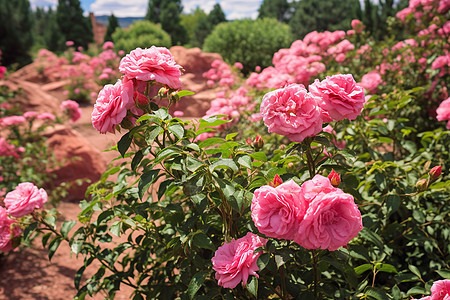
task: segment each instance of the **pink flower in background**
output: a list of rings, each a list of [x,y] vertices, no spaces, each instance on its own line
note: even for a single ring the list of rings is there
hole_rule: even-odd
[[[67,101],[63,101],[60,106],[61,110],[68,114],[69,117],[71,122],[74,122],[81,118],[81,108],[80,110],[79,105],[76,101],[70,100],[65,100]]]
[[[450,300],[450,280],[446,279],[447,280],[441,280],[434,282],[431,288],[431,300]]]
[[[431,66],[431,69],[439,69],[450,64],[449,59],[447,56],[438,56],[433,62]]]
[[[251,206],[251,217],[259,231],[267,236],[280,239],[294,240],[297,233],[298,227],[306,211],[307,207],[306,202],[300,202],[298,196],[301,187],[291,180],[283,183],[275,188],[268,185],[263,186],[255,190]]]
[[[74,42],[72,41],[66,41],[66,43],[65,43],[67,47],[69,47],[74,45]]]
[[[261,71],[261,67],[260,66],[256,66],[255,69],[256,72],[260,72]]]
[[[335,62],[343,62],[345,60],[346,56],[345,54],[341,53],[337,55],[335,60],[337,61]]]
[[[322,117],[317,104],[317,99],[307,91],[303,85],[293,84],[281,89],[275,90],[266,94],[263,98],[261,106],[261,113],[264,122],[267,127],[269,132],[287,136],[292,141],[299,142],[303,141],[306,137],[311,137],[322,131]]]
[[[234,65],[234,67],[240,70],[244,69],[243,68],[243,67],[242,63],[239,62],[235,62]]]
[[[352,195],[344,193],[341,189],[332,187],[329,179],[320,175],[316,175],[312,180],[307,181],[301,186],[300,195],[303,201],[310,204],[299,227],[295,242],[307,249],[327,249],[331,251],[337,250],[339,247],[347,245],[349,241],[358,235],[359,231],[363,229],[361,215],[355,203]]]
[[[376,93],[378,86],[382,83],[382,79],[380,75],[377,71],[371,71],[363,76],[359,85],[365,89],[370,93]]]
[[[92,121],[93,127],[102,133],[110,132],[114,134],[116,125],[120,124],[127,114],[127,110],[134,106],[133,91],[133,81],[130,80],[122,82],[119,78],[115,85],[108,84],[101,90],[96,101],[92,115]]]
[[[154,80],[159,83],[167,85],[173,89],[179,89],[181,86],[180,76],[182,67],[176,63],[173,56],[167,48],[151,46],[153,47],[145,49],[138,48],[132,51],[121,60],[119,68],[120,72],[125,74],[125,76],[129,79],[137,78],[136,79],[144,81],[149,81]]]
[[[40,120],[46,120],[55,121],[56,117],[51,113],[42,113],[38,115],[37,116],[36,118]]]
[[[184,116],[184,112],[182,111],[174,111],[173,115],[175,116],[173,117],[180,117]]]
[[[19,236],[21,232],[20,228],[18,226],[14,226],[11,230],[12,224],[16,223],[16,221],[12,219],[8,218],[6,210],[2,207],[0,205],[0,251],[5,252],[9,252],[12,248],[12,238]]]
[[[7,68],[3,66],[0,66],[0,79],[2,79],[6,76],[5,75]]]
[[[25,123],[26,121],[25,117],[21,116],[8,116],[0,119],[0,125],[3,126],[8,126],[19,125]]]
[[[363,89],[357,85],[351,74],[338,74],[340,75],[327,76],[321,83],[317,78],[315,81],[309,88],[311,94],[320,99],[318,103],[321,109],[328,113],[332,120],[338,121],[347,118],[351,120],[355,119],[361,112],[364,106],[365,101],[365,97]]]
[[[123,50],[119,50],[118,53],[118,55],[122,56],[125,55],[125,51]]]
[[[332,141],[335,145],[337,148],[341,149],[341,150],[345,148],[346,144],[346,142],[344,140],[338,141],[334,138],[333,137]],[[328,125],[322,129],[324,130],[322,131],[336,135],[336,133],[332,126],[331,125]]]
[[[257,272],[259,269],[257,265],[257,259],[263,252],[254,253],[255,249],[264,246],[267,242],[267,240],[249,232],[247,235],[237,240],[233,239],[230,243],[226,243],[217,249],[213,258],[212,259],[213,268],[216,272],[215,277],[218,281],[218,284],[226,288],[234,288],[242,281],[245,286],[250,275],[258,276]]]
[[[12,156],[16,158],[19,158],[19,153],[25,152],[23,147],[17,147],[7,142],[8,141],[4,138],[0,138],[0,156]]]
[[[103,45],[102,48],[103,50],[112,49],[114,48],[114,43],[110,41],[106,41]]]
[[[38,189],[33,183],[25,182],[26,183],[21,183],[14,189],[16,190],[10,192],[5,196],[4,203],[8,213],[14,217],[21,217],[27,214],[32,213],[34,209],[42,208],[47,201],[47,192],[43,189]]]
[[[23,117],[25,117],[27,119],[31,119],[36,117],[39,113],[35,111],[27,111],[29,112],[25,112],[23,115]]]
[[[437,117],[436,117],[438,121],[448,121],[447,125],[447,129],[449,129],[450,131],[450,98],[448,98],[442,102],[439,106],[436,111],[437,115]]]

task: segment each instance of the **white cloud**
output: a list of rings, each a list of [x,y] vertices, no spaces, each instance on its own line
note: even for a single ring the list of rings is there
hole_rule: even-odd
[[[29,1],[32,9],[35,10],[37,6],[38,7],[45,8],[52,7],[52,9],[55,9],[58,1],[56,0],[31,0]]]
[[[183,9],[184,13],[192,13],[198,6],[208,14],[216,3],[220,4],[228,20],[247,18],[251,18],[255,19],[258,15],[257,11],[262,1],[263,0],[248,0],[244,1],[240,0],[182,0]],[[90,11],[94,12],[95,15],[109,15],[113,12],[116,17],[144,17],[146,13],[148,4],[148,0],[135,0],[131,2],[130,0],[95,0],[90,6]],[[54,1],[52,0],[33,0],[36,1]]]
[[[91,4],[89,8],[96,15],[111,15],[112,12],[116,17],[144,17],[146,13],[148,4],[148,0],[134,0],[131,5],[129,0],[97,0]]]

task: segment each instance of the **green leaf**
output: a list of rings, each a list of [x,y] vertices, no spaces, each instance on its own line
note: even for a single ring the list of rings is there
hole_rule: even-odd
[[[265,162],[267,161],[267,157],[265,153],[261,152],[254,152],[256,153],[251,153],[250,156],[254,159],[258,161],[262,161]]]
[[[45,248],[50,237],[51,237],[53,233],[51,232],[49,232],[47,233],[42,236],[42,244],[44,248]]]
[[[200,120],[199,129],[207,127],[216,127],[229,122],[232,120],[226,120],[220,119],[218,118],[225,117],[227,116],[219,115],[221,116],[215,116]]]
[[[194,235],[192,241],[194,245],[200,248],[208,249],[214,251],[215,251],[215,249],[214,245],[211,240],[207,235],[202,232],[201,232]]]
[[[158,176],[160,170],[158,169],[154,169],[156,170],[151,170],[144,173],[141,177],[138,184],[139,194],[140,199],[142,199],[144,194],[147,190],[151,184],[155,182]]]
[[[388,195],[386,199],[387,210],[388,214],[391,214],[395,212],[399,208],[401,200],[399,196],[395,195]]]
[[[250,156],[248,155],[242,155],[244,156],[240,156],[237,160],[238,163],[243,166],[251,170],[252,168],[252,160]]]
[[[235,172],[238,172],[239,170],[235,162],[231,159],[220,159],[209,166],[209,169],[211,173],[217,168],[229,168]]]
[[[168,127],[168,130],[176,136],[179,140],[183,138],[184,134],[184,129],[182,125],[178,124],[175,124]]]
[[[140,150],[136,152],[132,160],[131,165],[132,170],[134,170],[135,171],[138,165],[141,161],[143,157],[143,155],[142,150]]]
[[[153,144],[153,143],[155,139],[160,133],[162,131],[162,127],[158,125],[151,125],[145,132],[145,141],[149,144]]]
[[[237,133],[231,133],[226,135],[226,140],[229,141],[233,140],[234,138],[235,137],[239,134]]]
[[[66,221],[62,224],[61,229],[60,231],[62,235],[66,238],[67,238],[68,234],[73,227],[74,227],[76,223],[77,222],[73,220],[70,220]]]
[[[162,107],[155,112],[155,116],[156,116],[161,119],[164,120],[165,120],[170,116],[168,111],[167,108],[163,107]]]
[[[129,147],[130,147],[132,140],[130,136],[130,132],[127,132],[126,134],[122,136],[117,145],[118,150],[122,157],[125,157],[125,154]]]
[[[34,222],[30,224],[25,228],[23,235],[23,239],[25,239],[25,240],[29,237],[32,232],[34,232],[37,227],[38,222]],[[44,246],[45,248],[45,245]]]
[[[400,300],[402,299],[401,295],[401,291],[399,287],[396,285],[394,285],[391,291],[392,295],[394,300]]]
[[[414,287],[410,289],[407,292],[407,296],[418,295],[422,295],[426,294],[426,292],[425,288],[419,287]]]
[[[386,292],[380,289],[376,288],[368,287],[365,293],[367,295],[376,299],[377,300],[389,300],[389,298],[386,293]]]
[[[250,280],[247,284],[247,290],[253,295],[257,298],[258,286],[258,278],[256,276],[252,276],[251,275]]]
[[[198,145],[200,148],[204,148],[217,144],[221,144],[225,142],[223,138],[216,137],[212,137],[198,143]]]
[[[360,233],[362,237],[376,245],[379,249],[383,249],[383,243],[381,237],[377,234],[371,231],[366,228],[363,228],[360,232]]]
[[[81,266],[83,267],[79,268],[75,275],[74,280],[74,284],[76,289],[79,289],[79,285],[82,278],[84,272],[86,268],[85,266]]]
[[[73,242],[72,240],[71,247],[71,251],[76,254],[80,253],[81,250],[83,245],[83,240],[74,240]]]
[[[442,269],[435,271],[442,277],[446,279],[450,279],[450,270],[446,269]]]
[[[417,267],[413,265],[408,265],[409,270],[415,275],[420,278],[421,278],[421,273]]]
[[[176,95],[180,98],[186,96],[194,95],[195,93],[191,91],[187,90],[182,90],[176,93]]]
[[[375,266],[376,269],[381,272],[394,273],[398,273],[396,269],[393,265],[382,263],[377,263]]]
[[[358,275],[360,275],[369,270],[372,270],[373,269],[373,265],[371,264],[364,264],[354,268],[355,273]]]
[[[261,271],[266,267],[269,262],[270,258],[270,254],[268,253],[264,253],[259,256],[257,261],[257,265],[259,269],[259,271]]]
[[[118,237],[120,237],[122,228],[122,224],[124,224],[120,221],[116,221],[115,224],[114,222],[110,228],[110,232]]]
[[[190,172],[194,172],[200,167],[203,165],[203,162],[193,157],[189,156],[187,156],[186,159],[186,167]]]
[[[58,248],[62,240],[64,240],[61,238],[63,237],[57,236],[50,242],[48,252],[48,256],[50,261],[53,256]]]
[[[189,284],[188,288],[188,292],[190,299],[193,299],[195,295],[201,287],[203,284],[207,276],[207,272],[203,271],[200,271],[193,276]]]

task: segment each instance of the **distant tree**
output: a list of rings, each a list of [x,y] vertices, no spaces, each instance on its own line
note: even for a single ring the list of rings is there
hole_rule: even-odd
[[[46,48],[54,52],[64,51],[65,47],[65,39],[59,28],[56,17],[56,13],[50,7],[47,13],[47,23],[45,28],[44,37]]]
[[[263,0],[258,10],[258,18],[263,18],[267,17],[271,18],[275,18],[280,22],[286,22],[289,20],[290,16],[290,9],[291,7],[287,0]]]
[[[290,21],[289,24],[293,33],[296,38],[303,38],[308,33],[315,30],[320,31],[330,30],[330,31],[350,29],[351,20],[357,18],[357,12],[353,10],[355,1],[329,0],[302,0],[294,3],[295,12]]]
[[[186,30],[187,34],[189,38],[189,43],[188,41],[189,46],[202,46],[197,42],[197,38],[198,32],[196,32],[198,24],[203,20],[207,21],[207,14],[199,7],[197,7],[193,13],[189,14],[181,14],[180,16],[181,20],[180,23]],[[209,32],[208,30],[205,38]]]
[[[180,15],[183,10],[181,0],[149,0],[147,12],[146,19],[154,23],[160,23],[162,27],[170,36],[173,44],[183,44],[188,41],[186,29],[181,25],[181,20]]]
[[[118,19],[113,15],[115,14],[111,14],[108,18],[108,24],[106,32],[104,39],[105,43],[107,41],[113,41],[112,36],[112,35],[114,32],[119,26]]]
[[[0,31],[0,49],[2,52],[2,64],[7,66],[17,62],[21,66],[31,62],[31,57],[28,52],[33,44],[33,37],[32,33],[33,19],[29,1],[27,0],[0,0],[0,18],[1,22]]]
[[[208,15],[208,20],[212,28],[211,29],[211,30],[217,25],[223,22],[227,22],[226,17],[219,3],[216,3],[213,8]]]
[[[86,49],[89,43],[93,41],[92,25],[89,19],[83,16],[83,11],[80,4],[80,0],[58,0],[58,4],[56,12],[56,17],[58,25],[66,41],[68,40],[73,41],[76,47],[81,46]]]

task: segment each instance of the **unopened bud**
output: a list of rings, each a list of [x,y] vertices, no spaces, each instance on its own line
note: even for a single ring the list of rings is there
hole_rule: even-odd
[[[436,179],[441,175],[442,171],[442,170],[441,166],[436,166],[434,167],[430,170],[429,175],[430,175],[432,179]]]
[[[126,117],[121,121],[120,126],[125,129],[131,129],[135,127],[135,126],[131,120],[127,117]]]
[[[280,178],[278,174],[276,174],[274,179],[273,181],[269,183],[269,185],[275,188],[276,187],[282,184],[283,182],[281,178]]]
[[[253,143],[253,145],[256,149],[260,149],[264,146],[264,142],[261,136],[259,135],[258,134]]]
[[[166,97],[169,90],[165,87],[162,87],[158,92],[158,96],[161,98]]]
[[[332,172],[328,175],[328,179],[329,179],[331,183],[334,187],[338,187],[341,182],[340,174],[334,171],[334,169],[332,169]]]
[[[416,187],[418,191],[418,192],[422,192],[426,190],[428,187],[428,181],[426,179],[422,179],[420,180],[416,183]]]

